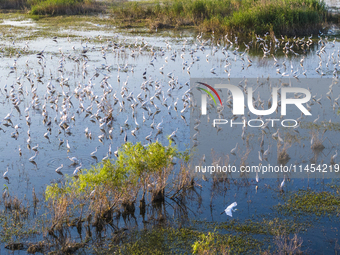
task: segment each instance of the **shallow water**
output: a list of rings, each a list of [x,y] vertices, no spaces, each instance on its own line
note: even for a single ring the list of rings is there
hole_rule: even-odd
[[[325,1],[326,5],[332,8],[340,8],[340,4],[338,0],[325,0],[324,3]]]
[[[339,69],[340,45],[336,38],[316,39],[305,53],[295,45],[286,55],[282,54],[283,42],[277,50],[270,50],[277,60],[277,64],[272,55],[264,57],[261,42],[253,42],[250,51],[246,51],[243,42],[237,49],[235,38],[229,37],[233,44],[228,43],[226,39],[207,35],[188,34],[171,37],[166,32],[150,36],[125,34],[109,31],[101,32],[63,31],[67,34],[77,34],[78,38],[45,38],[40,40],[14,41],[3,38],[0,44],[3,49],[14,47],[28,54],[0,58],[1,120],[10,112],[13,125],[5,126],[7,120],[2,120],[0,172],[4,173],[8,167],[9,184],[2,178],[0,185],[7,184],[10,194],[31,199],[32,187],[41,195],[48,184],[64,180],[54,170],[63,163],[62,173],[71,175],[75,169],[68,157],[77,157],[84,168],[89,168],[108,154],[110,144],[113,152],[124,143],[125,133],[128,141],[148,143],[145,137],[151,134],[151,140],[167,143],[166,137],[178,129],[175,140],[180,151],[188,148],[194,134],[190,129],[192,108],[184,109],[183,95],[189,95],[190,78],[268,78],[283,78],[297,81],[293,76],[295,70],[300,79],[309,78],[333,79],[339,73],[334,68]],[[310,103],[312,115],[302,118],[298,135],[289,129],[279,128],[283,139],[287,142],[292,135],[297,136],[286,146],[290,159],[286,164],[329,163],[336,150],[340,152],[338,119],[336,98],[340,95],[338,80],[333,80],[334,84],[330,94],[326,94],[329,90],[329,83],[323,87],[310,87],[312,95],[318,102]],[[213,221],[226,221],[228,216],[219,214],[229,204],[237,200],[238,210],[233,216],[238,219],[247,219],[259,214],[271,217],[272,207],[285,201],[278,189],[283,178],[264,179],[260,176],[259,190],[255,192],[255,183],[252,177],[246,185],[228,185],[228,190],[215,196],[210,204],[211,182],[204,182],[200,193],[203,198],[202,208],[193,203],[191,211],[199,210],[200,214],[191,214],[192,218]],[[206,156],[208,163],[210,148],[227,153],[238,143],[237,155],[229,155],[230,163],[239,166],[243,155],[250,149],[246,162],[250,165],[259,165],[258,154],[262,134],[260,129],[247,130],[248,140],[241,139],[241,129],[224,129],[211,133],[222,140],[221,149],[208,143]],[[322,246],[329,238],[337,238],[326,225],[329,221],[325,220],[302,235],[314,255],[334,251],[334,245]],[[305,175],[303,179],[288,179],[284,187],[286,194],[307,187],[317,190],[325,190],[324,181]],[[278,130],[274,127],[267,130],[264,136],[264,148],[271,147],[267,162],[277,166],[277,142],[271,135]],[[113,105],[114,95],[121,102],[126,102],[122,108],[118,102],[113,108],[114,122],[100,130],[105,112],[98,111],[98,104]],[[317,128],[325,149],[318,153],[310,149],[311,132]],[[149,101],[156,91],[160,91],[159,98],[155,97],[153,101],[157,107],[147,102],[147,112],[142,108],[137,96]],[[67,115],[66,121],[71,128],[70,134],[59,127],[62,115]],[[260,99],[266,101],[269,97],[269,88],[264,86],[260,91]],[[127,97],[131,94],[139,104],[133,112]],[[322,134],[330,118],[335,126],[335,130],[328,130]],[[38,144],[38,155],[33,163],[28,160],[35,154],[32,148]],[[43,112],[51,122],[49,132],[44,121]],[[287,112],[294,119],[300,117],[292,109]],[[14,107],[11,98],[19,99],[18,110]],[[14,127],[19,125],[17,138],[12,138],[10,133],[16,132]],[[208,126],[201,115],[201,131]],[[92,133],[92,139],[87,138],[85,134],[86,127]],[[28,131],[30,129],[31,149],[27,147]],[[154,123],[156,127],[160,123],[161,133],[149,126]],[[29,127],[25,121],[28,114],[32,120]],[[323,236],[317,229],[325,229],[328,236]],[[136,121],[139,127],[134,138],[131,132],[137,126]],[[325,44],[324,53],[319,54],[321,44]],[[36,53],[43,51],[43,57],[38,59]],[[161,112],[154,116],[149,114],[154,113],[158,107]],[[97,146],[96,158],[90,156]],[[121,91],[124,86],[127,90],[122,98]],[[280,114],[274,114],[272,118],[280,118]],[[140,86],[148,87],[145,93]],[[304,65],[299,64],[304,55]],[[247,57],[253,64],[248,66]],[[70,151],[65,147],[68,140]],[[102,142],[97,138],[103,134]],[[173,109],[176,101],[178,110]],[[314,71],[321,64],[319,72]],[[59,138],[65,142],[61,146]],[[23,152],[19,156],[19,146]]]
[[[29,26],[33,26],[37,25],[32,21],[34,20],[23,20],[19,21],[11,20],[3,20],[3,23],[2,21],[1,25],[14,26],[24,27]]]

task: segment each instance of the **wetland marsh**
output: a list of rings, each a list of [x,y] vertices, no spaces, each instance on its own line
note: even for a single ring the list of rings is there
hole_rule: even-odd
[[[339,173],[334,172],[332,178],[315,178],[315,172],[306,172],[298,177],[288,173],[282,186],[283,175],[274,177],[242,175],[239,179],[225,174],[203,175],[195,172],[194,164],[230,164],[238,167],[263,164],[304,166],[313,164],[335,166],[339,163],[340,144],[339,105],[340,41],[336,26],[308,35],[291,37],[269,33],[252,35],[243,40],[233,33],[202,33],[194,27],[173,29],[157,29],[147,26],[118,26],[110,15],[45,17],[16,13],[3,13],[0,25],[0,129],[0,173],[8,173],[1,180],[2,195],[0,203],[0,252],[6,254],[42,253],[47,254],[165,254],[337,254],[339,250]],[[304,116],[288,107],[287,116],[300,122],[298,128],[273,127],[240,129],[221,126],[211,130],[213,115],[218,114],[212,100],[208,100],[208,116],[196,115],[200,105],[194,96],[192,78],[240,79],[239,86],[257,88],[253,95],[256,108],[267,109],[273,102],[269,92],[275,87],[303,86],[311,92],[312,99],[305,105],[312,115]],[[195,147],[201,143],[207,146],[203,160],[190,161],[195,155]],[[223,213],[226,207],[236,201],[237,206],[232,218]],[[226,109],[222,112],[225,119],[232,119],[234,115]],[[319,83],[305,86],[306,79],[319,79]],[[269,117],[281,120],[280,109]],[[232,107],[231,98],[223,97],[223,103]],[[258,118],[246,110],[246,120]],[[273,79],[282,80],[282,84],[274,85]],[[210,137],[203,136],[210,131]]]

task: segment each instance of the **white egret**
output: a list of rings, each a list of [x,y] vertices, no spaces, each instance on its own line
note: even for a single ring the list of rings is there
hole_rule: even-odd
[[[280,189],[282,192],[282,189],[285,183],[285,176],[284,174],[284,178],[280,185]]]
[[[68,140],[66,140],[66,146],[68,150],[70,150],[70,146]],[[61,142],[60,146],[62,144]]]
[[[227,215],[231,217],[232,217],[232,212],[236,212],[234,211],[238,210],[233,208],[237,206],[237,202],[235,202],[231,204],[224,210],[225,211],[220,214],[223,214],[225,212],[226,214]]]
[[[76,176],[77,176],[80,171],[81,171],[82,164],[80,162],[80,165],[74,170],[73,175]]]
[[[34,151],[37,151],[39,146],[39,144],[35,145],[37,146],[32,147],[33,152]]]
[[[30,158],[29,157],[29,161],[34,162],[36,157],[38,153],[38,150],[37,152],[36,150],[35,155]]]
[[[102,160],[103,161],[108,159],[109,158],[109,154],[107,152],[106,156],[103,157]],[[95,155],[94,157],[96,157]]]
[[[264,150],[263,156],[267,156],[269,153],[270,148],[268,144],[268,148],[265,152]]]
[[[8,180],[8,175],[7,177],[8,171],[8,166],[7,169],[5,173],[3,174],[3,178],[7,180]]]
[[[93,152],[91,152],[91,156],[95,156],[95,155],[97,152],[97,146]]]
[[[60,167],[59,165],[59,167],[55,169],[56,173],[61,174],[59,175],[63,175],[61,171],[59,171],[63,168],[63,164],[62,163]]]
[[[79,160],[75,157],[70,157],[72,158],[68,157],[69,160],[73,162],[73,164],[78,164],[79,162]]]
[[[230,151],[230,153],[235,155],[235,151],[237,150],[238,142],[235,147]]]
[[[112,153],[111,144],[109,144],[109,147],[108,152],[110,156]]]
[[[152,130],[149,135],[145,137],[145,139],[151,142]]]
[[[336,149],[335,153],[331,158],[331,164],[334,164],[334,161],[338,154]]]
[[[47,131],[44,135],[45,138],[48,139],[49,139],[49,135],[48,137],[49,132]]]

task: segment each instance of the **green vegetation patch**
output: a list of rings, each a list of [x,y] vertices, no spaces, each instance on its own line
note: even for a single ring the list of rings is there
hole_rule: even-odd
[[[233,231],[249,234],[275,235],[277,235],[279,231],[283,231],[287,234],[292,234],[297,233],[303,230],[308,226],[309,228],[310,224],[306,223],[297,222],[292,220],[276,218],[271,219],[264,219],[256,221],[249,219],[241,222],[233,219],[227,222],[216,224],[214,223],[216,229],[232,230]]]
[[[149,197],[151,201],[156,203],[164,201],[166,195],[173,196],[180,194],[193,185],[191,180],[189,171],[181,165],[186,163],[189,157],[187,152],[179,152],[175,146],[169,140],[169,145],[165,146],[158,142],[154,142],[143,146],[140,142],[136,144],[126,143],[114,153],[117,157],[116,160],[105,160],[96,166],[89,169],[80,171],[72,176],[66,176],[66,182],[62,184],[53,184],[47,186],[45,194],[50,206],[51,212],[54,217],[52,220],[52,229],[65,227],[72,217],[78,213],[89,220],[94,216],[94,224],[101,224],[104,219],[109,222],[112,218],[113,211],[118,211],[122,210],[123,215],[133,214],[135,210],[135,205],[137,198],[141,196],[140,209],[145,212],[146,201]],[[173,168],[175,158],[181,159],[176,162],[180,167],[178,174],[173,175]]]
[[[232,254],[251,254],[255,251],[259,251],[260,247],[263,243],[249,236],[225,234],[221,234],[214,232],[205,233],[201,231],[186,227],[182,228],[166,227],[161,227],[149,230],[137,231],[130,233],[121,239],[119,243],[117,243],[117,237],[113,238],[108,248],[104,250],[96,251],[102,254],[109,254],[115,252],[115,254],[189,254],[198,253],[202,254],[203,251],[209,251],[209,254],[223,254],[220,252],[228,252]]]
[[[54,15],[60,15],[65,14],[69,15],[74,14],[84,14],[89,12],[93,12],[97,9],[95,3],[90,0],[29,0],[30,6],[31,4],[31,9],[30,13],[33,15],[47,15],[45,14]]]
[[[37,225],[34,225],[30,226],[30,224],[26,221],[19,220],[16,212],[15,213],[11,213],[9,214],[5,213],[1,213],[0,218],[0,238],[1,242],[5,242],[5,243],[17,241],[30,237],[33,235],[41,233],[41,229],[39,229]]]
[[[15,197],[11,197],[8,195],[8,186],[4,185],[3,202],[6,209],[0,212],[0,241],[6,243],[13,242],[17,242],[36,234],[41,233],[42,229],[39,223],[34,219],[28,219],[29,211],[29,206],[24,206],[22,201]]]
[[[309,129],[314,130],[320,130],[335,131],[339,131],[340,129],[340,125],[339,123],[331,122],[331,123],[327,121],[327,122],[314,123],[310,122],[301,122],[301,128]]]
[[[150,28],[175,27],[186,25],[196,26],[205,31],[249,33],[264,33],[270,31],[276,34],[284,34],[288,35],[303,34],[311,32],[318,32],[327,15],[325,3],[317,0],[245,0],[241,1],[237,0],[175,0],[173,1],[165,1],[153,2],[145,1],[121,3],[114,6],[112,10],[116,18],[124,20],[134,21],[145,19],[149,21]]]
[[[155,228],[151,230],[137,231],[130,233],[129,238],[122,243],[124,244],[113,244],[109,250],[110,251],[115,251],[119,254],[159,254],[182,253],[191,253],[191,246],[194,240],[198,240],[199,233],[191,229],[187,228],[177,229],[170,227],[165,228],[161,227],[162,228]]]
[[[260,248],[262,243],[255,239],[249,236],[246,237],[241,235],[217,234],[219,233],[210,232],[207,234],[201,234],[198,241],[193,244],[193,253],[196,254],[254,254],[256,250],[257,252],[261,250]]]
[[[294,213],[303,215],[307,213],[308,214],[313,214],[317,216],[334,215],[340,213],[340,196],[331,192],[327,191],[323,191],[319,192],[310,190],[300,190],[295,193],[290,195],[286,200],[285,205],[278,205],[275,209],[284,213],[290,214]]]
[[[227,27],[235,29],[237,31],[247,32],[250,28],[256,33],[262,33],[268,31],[273,31],[277,34],[281,33],[286,35],[303,34],[315,31],[315,25],[319,28],[324,19],[326,12],[325,3],[315,0],[276,0],[274,1],[257,1],[252,5],[250,7],[246,6],[235,12],[233,14],[231,18],[226,20]]]
[[[116,160],[107,160],[96,166],[91,169],[85,170],[81,173],[77,175],[77,178],[68,177],[68,181],[62,188],[56,184],[47,186],[46,193],[46,199],[51,199],[59,198],[63,195],[75,192],[77,193],[90,192],[95,188],[107,191],[124,191],[135,188],[139,188],[140,182],[144,190],[146,185],[151,181],[159,181],[158,186],[165,185],[164,179],[166,171],[173,166],[173,161],[175,157],[182,158],[186,161],[188,160],[188,154],[178,152],[177,148],[173,146],[169,140],[169,146],[164,146],[160,143],[156,142],[143,146],[140,142],[134,145],[130,142],[126,143],[116,152],[118,156]]]

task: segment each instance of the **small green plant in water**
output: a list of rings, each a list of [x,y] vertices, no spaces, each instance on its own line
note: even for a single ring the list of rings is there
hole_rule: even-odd
[[[99,186],[105,186],[106,188],[117,189],[124,188],[126,184],[138,185],[138,181],[143,181],[152,177],[161,177],[165,170],[172,167],[174,159],[177,158],[182,159],[187,162],[189,157],[187,152],[180,153],[176,147],[169,141],[169,146],[164,146],[159,142],[155,142],[143,147],[142,143],[133,144],[129,142],[124,144],[118,151],[118,157],[115,161],[111,160],[105,160],[95,167],[87,170],[83,170],[83,173],[79,175],[77,179],[67,176],[67,183],[61,187],[56,184],[47,186],[46,193],[46,198],[47,200],[59,197],[63,194],[74,192],[78,193],[85,192]]]
[[[118,210],[123,207],[123,213],[133,213],[136,200],[138,195],[142,194],[142,200],[145,205],[145,194],[150,191],[153,202],[164,200],[166,186],[170,184],[169,177],[172,172],[175,158],[181,159],[185,162],[189,160],[188,152],[179,152],[176,146],[173,146],[169,139],[169,145],[165,146],[158,142],[156,142],[143,146],[140,142],[136,144],[126,143],[118,150],[118,156],[116,160],[106,160],[88,170],[85,170],[77,176],[66,176],[66,182],[63,184],[56,184],[48,185],[45,192],[46,200],[50,202],[50,207],[54,216],[52,227],[57,226],[63,219],[67,218],[70,213],[74,215],[75,210],[79,210],[80,216],[84,215],[83,208],[88,216],[93,214],[99,219],[111,214],[112,210]]]

